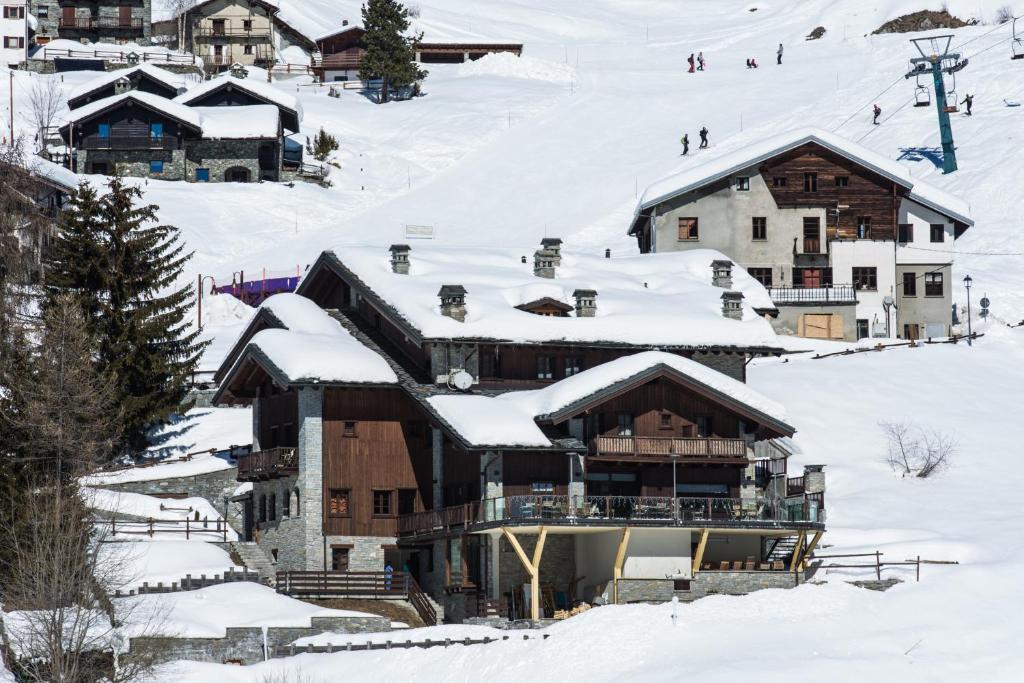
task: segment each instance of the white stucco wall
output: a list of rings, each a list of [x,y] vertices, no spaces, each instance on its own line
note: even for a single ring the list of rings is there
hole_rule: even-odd
[[[28,46],[28,29],[27,19],[4,19],[0,11],[0,66],[6,67],[13,66],[26,59],[26,50]],[[28,10],[26,6],[26,0],[1,0],[0,7],[23,7],[27,18]],[[6,41],[1,38],[14,38],[19,37],[24,40],[24,48],[5,48]]]
[[[899,212],[899,224],[913,224],[913,242],[897,243],[896,262],[900,264],[947,264],[953,260],[954,242],[954,226],[949,219],[928,208],[909,200],[902,200]],[[944,224],[944,241],[940,243],[930,241],[930,224]]]
[[[875,267],[877,271],[877,290],[861,290],[857,292],[858,303],[856,309],[856,319],[867,319],[873,336],[876,324],[885,325],[885,312],[881,303],[886,295],[895,297],[896,272],[895,265],[895,243],[891,241],[857,240],[855,241],[834,241],[830,244],[834,283],[853,283],[852,268],[857,267]],[[890,316],[891,327],[889,335],[896,336],[895,317],[894,312]]]

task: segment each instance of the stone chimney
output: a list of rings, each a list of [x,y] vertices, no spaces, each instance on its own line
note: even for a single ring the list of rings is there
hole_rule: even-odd
[[[230,75],[235,78],[242,79],[246,79],[248,76],[248,71],[242,64],[234,63],[230,68]]]
[[[732,273],[733,261],[722,259],[717,259],[712,261],[711,267],[713,271],[712,286],[728,289],[732,287]]]
[[[119,95],[128,92],[132,90],[132,85],[131,81],[126,75],[117,79],[114,84],[114,91],[115,95]]]
[[[577,317],[595,317],[597,308],[596,303],[597,291],[589,289],[576,289],[573,293],[575,300],[575,309]]]
[[[410,266],[409,256],[411,251],[410,246],[405,244],[394,244],[389,247],[391,255],[391,264],[392,272],[398,274],[408,274]]]
[[[560,266],[560,252],[562,241],[560,238],[548,238],[546,237],[541,240],[541,249],[553,253],[554,257],[554,266]]]
[[[741,320],[743,316],[742,303],[744,297],[742,293],[735,291],[729,290],[722,293],[721,297],[722,303],[722,312],[724,317],[737,320]]]
[[[536,251],[534,255],[534,275],[542,278],[553,279],[555,276],[555,270],[557,265],[560,260],[558,253],[551,250],[542,248]]]
[[[824,465],[806,465],[804,468],[804,489],[805,493],[824,493],[826,489],[825,482]]]
[[[347,19],[343,19],[342,22],[342,26],[348,26],[349,24],[349,20]]]
[[[462,285],[442,285],[438,293],[441,304],[441,314],[459,321],[464,322],[466,311],[465,299],[466,291]]]

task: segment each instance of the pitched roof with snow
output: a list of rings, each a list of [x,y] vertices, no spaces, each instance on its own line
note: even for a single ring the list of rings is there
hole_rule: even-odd
[[[787,414],[784,407],[742,383],[697,362],[667,352],[649,351],[619,358],[569,377],[538,390],[512,391],[496,396],[472,395],[438,395],[425,399],[442,419],[472,448],[498,446],[532,448],[547,448],[555,446],[539,426],[537,422],[561,421],[582,408],[586,402],[616,388],[644,378],[660,370],[665,370],[682,382],[703,390],[739,412],[747,414],[784,434],[791,435],[795,430],[787,424]]]
[[[98,114],[113,108],[129,100],[154,110],[189,126],[198,131],[202,130],[201,116],[196,110],[154,94],[134,90],[99,100],[70,111],[65,120],[65,126],[87,120]]]
[[[315,289],[318,274],[334,272],[382,310],[390,309],[405,334],[418,343],[426,339],[485,339],[525,343],[584,343],[682,348],[778,348],[773,328],[754,311],[775,308],[764,288],[741,268],[733,268],[733,289],[744,293],[742,321],[723,317],[721,298],[724,290],[712,285],[711,261],[726,258],[715,250],[697,250],[606,259],[563,247],[553,280],[533,275],[532,249],[486,248],[445,248],[417,245],[411,250],[409,275],[392,273],[387,249],[359,246],[339,247],[324,253],[300,286],[300,294]],[[535,315],[517,307],[546,297],[575,307],[574,290],[596,290],[596,317],[554,317]],[[438,293],[442,285],[462,285],[466,290],[466,314],[464,323],[441,314]]]
[[[658,180],[646,189],[638,202],[630,230],[632,234],[637,220],[644,211],[658,204],[702,187],[808,143],[814,143],[854,162],[906,188],[910,199],[970,226],[974,224],[968,203],[931,185],[914,179],[905,166],[861,145],[819,128],[805,127],[778,134],[712,160]]]
[[[190,107],[200,115],[203,137],[210,139],[263,139],[276,138],[280,130],[280,112],[275,105],[250,105],[238,107]]]
[[[240,79],[230,75],[225,75],[204,82],[188,90],[174,99],[175,102],[186,105],[190,105],[200,99],[223,88],[230,87],[237,88],[268,104],[272,104],[295,113],[301,122],[303,113],[301,105],[296,97],[276,87],[250,79]]]
[[[122,78],[130,77],[138,73],[143,74],[171,89],[176,91],[184,87],[184,78],[180,75],[149,64],[140,64],[131,68],[106,72],[72,90],[68,95],[69,102],[89,95],[115,83]]]
[[[242,334],[225,361],[232,364],[221,382],[221,393],[229,388],[242,366],[252,359],[281,385],[314,383],[365,384],[396,384],[399,380],[385,359],[359,342],[334,319],[312,301],[294,294],[282,293],[270,297],[260,306],[254,319]],[[261,317],[272,322],[272,326],[257,324]]]
[[[25,159],[25,166],[32,175],[70,194],[78,188],[80,179],[77,174],[66,168],[41,157],[33,155]]]

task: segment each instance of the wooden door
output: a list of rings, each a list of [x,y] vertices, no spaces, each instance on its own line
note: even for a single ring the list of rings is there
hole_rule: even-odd
[[[799,336],[817,339],[829,339],[831,336],[831,320],[832,316],[828,314],[803,314],[800,319],[800,323],[798,332]]]
[[[62,8],[61,23],[60,21],[62,27],[69,27],[73,28],[77,26],[76,21],[76,12],[75,7],[71,6],[71,7],[66,6]]]
[[[119,25],[123,28],[129,28],[132,24],[132,6],[122,5],[119,8]]]
[[[823,286],[822,273],[821,269],[813,268],[806,268],[802,270],[802,280],[804,288],[819,288]]]
[[[803,220],[804,253],[820,253],[820,222],[818,217],[805,217]]]

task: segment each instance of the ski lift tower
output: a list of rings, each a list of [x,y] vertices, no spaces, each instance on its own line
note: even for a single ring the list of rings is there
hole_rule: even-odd
[[[952,75],[966,67],[969,60],[960,58],[960,53],[948,53],[952,34],[932,37],[912,39],[911,41],[918,50],[921,56],[910,60],[913,67],[904,77],[907,79],[931,72],[933,80],[943,154],[943,172],[947,174],[957,170],[954,144],[949,114],[956,111],[955,92],[953,105],[948,104],[944,78],[944,74]]]

